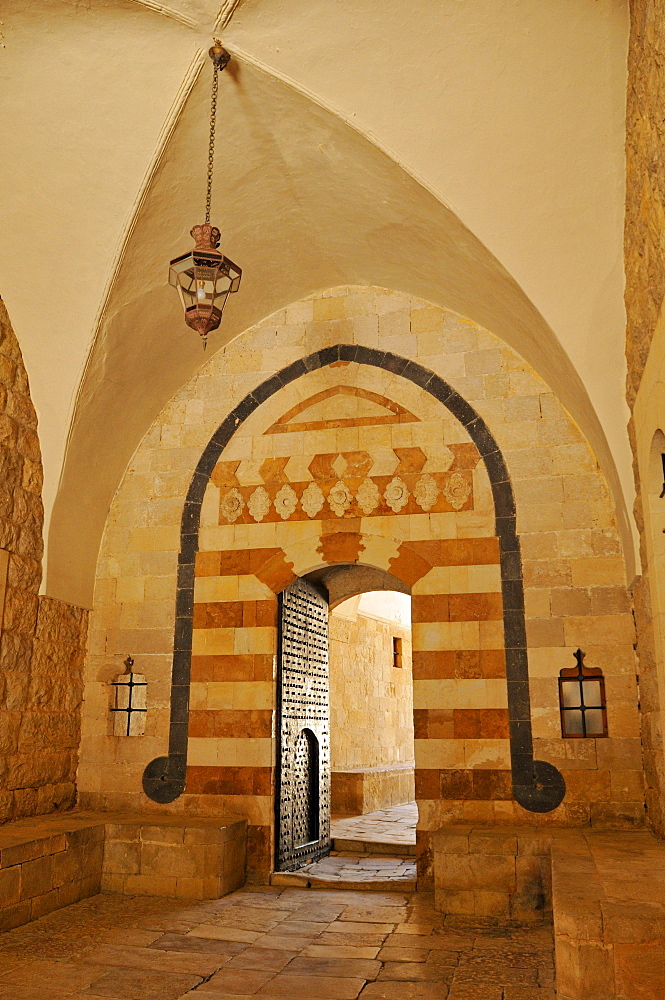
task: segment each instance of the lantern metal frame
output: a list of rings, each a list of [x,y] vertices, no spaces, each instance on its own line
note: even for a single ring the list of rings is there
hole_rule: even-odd
[[[219,250],[220,229],[210,224],[210,218],[214,160],[216,115],[219,71],[224,69],[230,60],[230,55],[216,39],[209,51],[213,66],[207,176],[205,222],[192,228],[190,234],[196,243],[194,249],[171,260],[169,268],[169,283],[177,289],[184,312],[186,324],[200,335],[205,350],[208,334],[220,326],[225,305],[229,295],[238,291],[242,274],[241,268]]]
[[[574,655],[576,666],[572,668],[564,668],[560,670],[558,681],[562,737],[566,739],[608,738],[607,707],[604,676],[601,669],[587,666],[584,662],[585,654],[578,648]],[[588,691],[594,682],[598,685],[596,698],[588,703],[585,694],[585,684]],[[579,695],[579,703],[567,704],[566,692],[576,688]],[[575,729],[570,721],[573,712],[579,714],[579,730]],[[601,727],[599,732],[597,725],[590,727],[587,722],[587,714],[592,714],[596,723],[600,721]]]

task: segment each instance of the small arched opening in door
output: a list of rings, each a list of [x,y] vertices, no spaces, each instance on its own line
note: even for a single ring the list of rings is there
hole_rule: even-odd
[[[294,847],[300,848],[319,840],[319,745],[317,737],[311,729],[305,728],[301,732],[296,742],[294,757],[294,783],[296,790],[293,815]]]

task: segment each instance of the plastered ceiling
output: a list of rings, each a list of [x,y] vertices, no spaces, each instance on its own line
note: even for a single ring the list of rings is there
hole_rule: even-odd
[[[220,79],[220,129],[213,220],[221,223],[224,251],[245,269],[240,293],[230,301],[222,329],[211,341],[212,351],[279,307],[317,289],[348,283],[381,285],[415,294],[466,314],[512,344],[551,385],[592,443],[613,490],[630,566],[632,478],[624,402],[622,226],[624,194],[624,126],[628,6],[623,0],[245,0],[239,4],[176,0],[168,6],[136,0],[42,0],[37,4],[0,1],[5,48],[0,50],[0,117],[7,132],[0,149],[4,220],[0,232],[0,287],[21,344],[40,421],[48,531],[46,593],[89,606],[97,551],[111,497],[136,446],[163,405],[205,360],[196,339],[184,326],[175,293],[165,284],[168,258],[189,248],[188,229],[202,219],[209,84],[208,44],[219,28],[235,61]],[[33,264],[36,249],[41,261],[36,282]]]

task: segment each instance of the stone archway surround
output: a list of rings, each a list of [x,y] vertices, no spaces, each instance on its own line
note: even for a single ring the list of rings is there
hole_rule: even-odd
[[[169,750],[168,756],[154,759],[146,768],[142,784],[147,795],[158,802],[171,802],[185,791],[187,759],[187,731],[192,647],[194,584],[200,511],[211,474],[235,431],[266,399],[301,375],[340,362],[362,364],[384,369],[412,381],[442,403],[459,420],[478,449],[489,477],[494,501],[497,556],[501,570],[506,676],[510,733],[512,788],[515,799],[530,812],[549,812],[562,802],[566,787],[560,772],[548,762],[534,760],[531,727],[522,569],[513,492],[505,462],[497,444],[484,420],[447,382],[414,362],[383,351],[352,345],[335,345],[300,360],[260,385],[229,414],[208,443],[194,474],[183,510],[176,605]],[[414,544],[409,560],[404,550],[392,568],[394,575],[410,586],[445,559],[460,559],[456,554],[435,553],[429,543],[421,553]],[[276,594],[298,577],[282,550],[270,552],[260,549],[251,572],[267,581]],[[495,560],[495,553],[486,552],[479,558],[488,563]],[[358,558],[356,539],[351,539],[350,550]],[[249,567],[253,554],[251,549],[244,554]],[[334,533],[337,549],[343,531]],[[344,558],[329,561],[342,563],[348,561],[348,552]],[[456,547],[451,539],[447,549]],[[495,547],[482,544],[483,549]]]
[[[586,531],[585,544],[590,545],[595,538],[597,549],[596,572],[605,571],[606,578],[615,573],[614,579],[607,579],[616,595],[618,588],[616,534],[611,522],[611,512],[607,504],[607,493],[593,462],[588,456],[588,449],[546,388],[528,368],[488,334],[457,318],[445,320],[446,313],[415,301],[411,306],[411,328],[423,327],[424,319],[436,326],[437,316],[449,327],[448,333],[444,328],[436,338],[434,331],[417,337],[419,342],[437,340],[443,352],[438,359],[430,354],[428,359],[433,367],[429,369],[388,352],[345,344],[317,352],[317,362],[299,359],[279,375],[273,375],[259,390],[246,396],[212,437],[211,445],[217,449],[217,458],[224,446],[224,433],[232,435],[239,425],[275,392],[279,393],[287,386],[296,384],[315,369],[316,363],[327,365],[373,365],[379,358],[388,364],[388,370],[397,369],[399,379],[407,380],[413,374],[412,387],[430,383],[432,388],[443,385],[441,393],[454,402],[459,398],[463,418],[470,427],[478,416],[452,387],[454,383],[476,392],[479,384],[485,387],[477,406],[489,416],[496,415],[499,404],[510,410],[510,414],[503,413],[504,419],[495,420],[504,448],[508,447],[507,459],[501,474],[512,464],[518,501],[518,516],[523,519],[522,534],[526,541],[526,567],[527,599],[531,599],[531,607],[527,611],[531,633],[529,637],[530,657],[536,666],[532,673],[532,688],[536,691],[531,714],[539,744],[556,763],[562,763],[566,771],[566,779],[573,794],[554,813],[542,814],[542,821],[567,822],[585,822],[593,808],[598,814],[602,808],[611,813],[611,793],[598,792],[600,784],[608,781],[595,760],[593,768],[589,759],[583,761],[581,757],[567,757],[570,764],[566,768],[566,756],[570,748],[562,746],[560,753],[552,720],[557,707],[551,698],[550,683],[544,676],[545,655],[554,662],[551,666],[568,665],[564,657],[583,629],[597,651],[606,646],[607,626],[614,625],[614,638],[618,638],[623,628],[624,641],[627,636],[624,612],[608,620],[610,616],[591,616],[583,619],[583,612],[567,621],[561,613],[553,614],[552,598],[560,602],[565,588],[555,586],[560,582],[567,585],[574,597],[580,597],[583,590],[589,595],[590,586],[584,587],[580,572],[583,560],[569,556],[567,560],[554,558],[558,553],[551,551],[557,513],[561,518],[561,501],[549,504],[555,508],[554,514],[550,511],[547,523],[539,499],[551,500],[542,493],[545,488],[551,489],[556,476],[546,479],[534,473],[543,471],[542,452],[557,456],[562,470],[558,481],[564,488],[575,482],[580,486],[580,476],[593,491],[593,523],[587,528],[574,526],[561,528],[557,535],[563,543],[582,540],[581,536]],[[488,789],[486,798],[479,797],[460,801],[460,792],[453,789],[451,781],[446,785],[427,793],[427,816],[420,816],[424,827],[434,828],[451,815],[453,819],[472,818],[491,819],[484,807],[491,808],[493,817],[519,818],[519,814],[507,808],[512,804],[504,800],[491,801],[491,794]],[[194,476],[183,517],[183,539],[180,557],[181,567],[193,566],[187,546],[192,532],[197,483],[203,491],[216,461],[215,455],[208,451]],[[459,370],[459,357],[445,355],[453,346],[452,341],[461,339],[461,330],[466,336],[467,344],[475,339],[476,350],[466,355],[467,371],[482,364],[491,370],[480,377],[451,377],[451,384],[446,386],[432,369],[437,366],[444,371]],[[499,508],[499,537],[508,539],[515,530],[515,515],[508,490],[501,484],[509,481],[495,478],[494,500],[507,505]],[[211,808],[214,795],[188,792],[163,808],[176,809],[198,803],[197,809]],[[541,449],[522,450],[516,442],[518,431],[522,436],[527,432],[524,417],[531,417],[528,428],[537,430],[544,440]],[[526,642],[515,632],[514,621],[521,616],[507,613],[521,610],[505,605],[504,622],[509,620],[508,649],[526,650]],[[313,304],[317,311],[324,308],[328,315],[336,308],[349,301],[349,292],[328,293]],[[188,650],[179,648],[183,643],[185,615],[178,615],[175,659],[184,660]],[[499,459],[498,451],[490,436],[477,441],[478,450],[490,457],[490,463]],[[617,672],[626,675],[626,650],[621,659],[615,648],[614,663]],[[634,738],[629,728],[631,720],[623,719],[621,737],[625,745]],[[341,322],[318,322],[317,335],[327,326],[329,333],[340,330]],[[183,685],[176,684],[171,706],[183,705]],[[517,729],[522,739],[531,727],[530,720],[513,717],[515,723],[528,722]],[[587,797],[579,781],[580,777],[591,778],[594,788]],[[624,822],[631,822],[630,809],[616,803],[615,816],[622,810]],[[180,610],[187,610],[186,586],[179,589]],[[186,393],[190,400],[184,404],[195,409],[198,405],[193,387]],[[382,293],[385,297],[382,308],[389,299],[402,309],[401,296]],[[274,325],[266,321],[258,335],[266,340]],[[176,716],[171,734],[174,738],[183,730]],[[565,454],[569,460],[570,476],[563,469],[562,460]],[[495,539],[498,557],[501,551],[511,553],[510,542],[499,549]],[[578,586],[571,587],[573,570],[577,570]],[[503,388],[510,388],[504,393],[506,401],[496,402]],[[297,571],[302,572],[315,567],[303,563]],[[424,771],[422,778],[431,784],[432,773],[425,776]],[[361,296],[356,289],[353,298],[356,304]],[[573,511],[578,520],[583,516],[578,508]],[[504,584],[514,582],[504,572]],[[563,626],[572,634],[567,642]],[[431,743],[432,753],[438,744],[436,738]],[[395,573],[393,565],[380,567]],[[184,574],[190,570],[181,569],[181,583],[185,578]],[[546,682],[548,686],[547,700],[543,695]],[[630,695],[624,693],[623,700],[628,704]],[[633,782],[632,801],[637,801]],[[363,323],[366,331],[368,319],[365,313]],[[487,392],[491,387],[495,392],[494,398]],[[572,471],[573,460],[577,467],[577,474]],[[383,325],[379,309],[378,326]],[[395,314],[388,314],[394,326]],[[435,799],[440,801],[432,814]],[[543,738],[547,732],[552,734],[550,739]],[[165,445],[163,429],[161,448]],[[231,807],[230,799],[226,799],[227,808]],[[175,402],[175,406],[183,407],[182,402]],[[605,552],[600,551],[600,545],[605,545]],[[221,359],[217,359],[217,367],[221,367]],[[471,429],[481,428],[481,422]],[[521,655],[526,664],[526,652]],[[525,680],[517,683],[526,687]],[[518,636],[512,647],[513,636]],[[534,402],[538,410],[534,414]],[[579,774],[586,769],[587,775]],[[385,337],[386,341],[397,339]],[[515,687],[512,694],[519,693]],[[615,716],[619,722],[618,710]]]

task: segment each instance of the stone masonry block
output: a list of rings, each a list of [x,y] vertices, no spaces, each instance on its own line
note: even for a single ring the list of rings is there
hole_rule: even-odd
[[[552,907],[552,895],[551,862],[548,856],[531,855],[516,858],[516,891],[511,897],[511,916],[519,921],[542,920],[547,912],[551,913]]]
[[[48,892],[31,899],[31,908],[30,919],[35,920],[42,916],[52,912],[60,907],[60,898],[59,889],[55,888]]]
[[[616,770],[642,770],[642,750],[640,740],[635,738],[611,738],[596,740],[596,751],[599,768],[606,768],[611,771]]]
[[[172,877],[195,877],[204,875],[205,863],[204,847],[190,847],[186,852],[174,846],[168,845],[143,844],[141,852],[141,872],[157,876]]]
[[[221,830],[215,827],[186,827],[184,830],[184,843],[186,846],[191,845],[213,845],[224,841],[226,838],[231,836],[231,828],[222,828]]]
[[[449,856],[440,877],[439,883],[442,887],[457,890],[484,890],[510,892],[515,892],[515,857],[484,855],[470,855],[468,856]]]
[[[175,897],[176,893],[176,876],[146,875],[141,874],[126,876],[124,886],[124,893],[131,895],[151,895],[158,896]]]
[[[517,838],[518,856],[540,855],[549,859],[552,845],[552,835],[547,832],[533,829],[528,831],[520,831]]]
[[[141,847],[140,842],[130,843],[111,841],[106,844],[103,857],[104,871],[110,874],[118,875],[139,874],[141,867]]]
[[[483,890],[474,890],[473,893],[474,916],[478,917],[507,919],[510,915],[510,905],[511,895],[507,892],[503,892]]]
[[[452,854],[469,854],[469,836],[472,831],[472,827],[455,827],[453,828],[442,828],[435,833],[433,839],[433,845],[435,850],[440,852],[445,855]]]
[[[53,856],[53,883],[54,887],[59,887],[67,883],[80,880],[83,876],[84,856],[85,848],[80,848],[63,851]]]
[[[435,908],[439,911],[447,914],[468,915],[470,916],[475,914],[475,903],[473,891],[467,890],[457,890],[443,889],[437,887],[435,890]]]
[[[515,857],[517,853],[517,836],[512,832],[499,829],[474,829],[469,836],[469,854],[498,855],[505,855],[511,857]]]
[[[0,868],[4,868],[18,865],[31,860],[42,857],[43,851],[43,844],[41,840],[32,840],[27,842],[5,847],[0,850]]]
[[[20,898],[20,866],[12,866],[14,867],[0,870],[0,900],[3,909],[19,902]]]
[[[21,897],[24,901],[42,895],[53,890],[53,855],[27,862],[21,866]]]
[[[640,903],[614,899],[600,901],[603,920],[604,943],[625,944],[660,943],[661,947],[665,941],[665,905],[661,903],[650,903],[641,899]]]
[[[182,844],[184,841],[184,828],[179,826],[175,827],[153,825],[155,826],[142,826],[140,829],[140,838],[143,844],[149,844],[162,843],[167,844]]]
[[[660,1000],[665,994],[665,963],[663,959],[663,940],[657,943],[619,944],[614,947],[614,960],[616,984],[616,1000]]]
[[[87,845],[84,850],[83,871],[83,875],[86,877],[97,875],[101,872],[103,862],[104,842],[94,842]]]
[[[614,966],[611,947],[595,941],[581,941],[556,935],[556,976],[558,993],[566,997],[588,1000],[611,1000],[615,995]]]
[[[127,875],[114,874],[107,872],[103,872],[101,881],[102,891],[105,892],[124,894]]]
[[[139,839],[141,828],[140,824],[128,823],[115,823],[111,822],[106,824],[106,842],[115,841],[133,842]]]
[[[602,940],[603,932],[603,923],[601,907],[598,899],[591,898],[587,899],[575,898],[574,889],[567,895],[561,879],[555,875],[553,890],[553,895],[555,902],[554,914],[555,932],[557,936],[561,935],[573,940]],[[570,906],[556,906],[556,900],[570,899]],[[578,877],[583,878],[583,874]]]
[[[0,909],[0,933],[22,925],[28,922],[31,918],[31,904],[30,900],[26,900]]]
[[[70,905],[81,900],[85,895],[83,891],[84,885],[83,880],[78,880],[59,887],[58,890],[59,908]],[[91,895],[96,893],[90,893]]]

